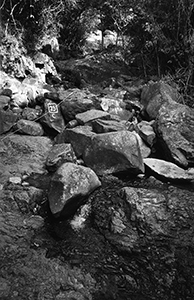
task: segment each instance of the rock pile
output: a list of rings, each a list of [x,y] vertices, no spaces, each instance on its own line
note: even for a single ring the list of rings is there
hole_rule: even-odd
[[[57,88],[29,79],[22,82],[6,77],[5,81],[1,83],[0,98],[0,135],[9,132],[32,136],[49,136],[53,141],[54,145],[45,161],[46,170],[51,173],[52,177],[49,195],[50,208],[54,215],[68,215],[66,207],[76,207],[96,188],[101,185],[97,176],[111,174],[130,173],[135,175],[143,173],[148,170],[169,180],[193,180],[194,146],[194,123],[194,111],[179,102],[180,96],[176,90],[163,82],[151,82],[140,88],[132,88],[127,91],[110,88],[103,91],[107,94],[94,95],[86,89],[75,88],[71,89]],[[153,158],[149,160],[151,156],[157,157],[157,146],[162,149],[163,155],[159,161]],[[40,57],[36,64],[44,65]],[[182,169],[189,167],[189,171]],[[179,167],[171,163],[177,163]],[[69,213],[73,213],[70,208]]]

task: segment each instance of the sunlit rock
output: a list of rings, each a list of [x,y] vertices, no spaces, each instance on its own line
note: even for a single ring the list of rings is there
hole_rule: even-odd
[[[146,158],[145,160],[144,158],[144,162],[147,167],[154,172],[156,176],[160,176],[169,180],[185,180],[189,181],[194,180],[194,172],[190,169],[189,171],[181,168],[174,164],[173,163],[158,159],[152,158]]]

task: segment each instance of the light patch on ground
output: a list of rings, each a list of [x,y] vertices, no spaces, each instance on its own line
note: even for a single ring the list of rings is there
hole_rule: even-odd
[[[90,204],[87,204],[83,205],[79,213],[75,215],[73,219],[71,220],[70,224],[72,228],[72,229],[77,231],[83,229],[85,225],[85,222],[90,213],[91,208]]]

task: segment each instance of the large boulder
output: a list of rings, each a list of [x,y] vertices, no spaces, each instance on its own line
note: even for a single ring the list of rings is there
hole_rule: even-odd
[[[155,126],[155,131],[157,136],[157,140],[163,153],[163,157],[174,162],[180,166],[185,168],[194,164],[194,110],[186,105],[180,104],[180,100],[181,96],[176,89],[161,81],[154,83],[150,83],[142,89],[141,102],[143,104],[144,108],[150,119],[156,119]]]
[[[101,134],[97,134],[92,137],[91,142],[87,144],[84,150],[83,157],[85,164],[91,168],[99,175],[115,173],[126,171],[134,173],[140,173],[144,172],[144,167],[140,150],[137,138],[135,134],[131,132],[127,131],[119,131],[117,132],[113,132]]]
[[[141,95],[141,101],[140,101],[143,106],[144,109],[150,119],[155,119],[162,105],[166,103],[170,103],[169,104],[180,101],[181,96],[180,95],[176,89],[167,84],[162,81],[158,81],[160,82],[151,82],[145,86],[143,87]]]
[[[144,172],[144,166],[138,140],[135,133],[123,130],[123,131],[105,133],[101,134],[97,134],[93,132],[89,126],[80,126],[71,129],[67,129],[62,133],[61,138],[58,138],[61,144],[62,142],[71,143],[77,157],[81,157],[86,165],[92,169],[99,175],[115,173],[125,171],[129,171],[133,173],[140,173]]]
[[[193,166],[194,162],[194,109],[191,108],[184,105],[173,102],[174,103],[163,105],[159,110],[156,121],[156,131],[158,139],[163,150],[166,158],[170,160],[183,167]]]
[[[101,184],[97,176],[91,169],[68,162],[63,164],[56,172],[51,179],[51,183],[48,195],[49,203],[52,214],[56,217],[61,216],[67,217],[74,213],[77,209],[83,202],[84,199],[92,192],[101,185]]]
[[[99,100],[98,99],[95,95],[87,91],[82,90],[78,89],[74,88],[76,89],[61,90],[59,93],[59,99],[62,101],[61,106],[61,110],[63,115],[66,122],[68,122],[74,119],[77,114],[84,112],[91,109],[101,109]]]

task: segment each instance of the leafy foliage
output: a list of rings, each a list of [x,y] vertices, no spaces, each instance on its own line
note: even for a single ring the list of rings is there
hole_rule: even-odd
[[[117,34],[117,42],[115,46],[119,46],[125,62],[129,65],[136,75],[141,75],[148,79],[150,75],[156,75],[160,78],[169,74],[175,78],[177,82],[181,81],[181,89],[186,94],[191,93],[194,87],[194,76],[193,72],[194,58],[194,0],[81,0],[3,0],[0,8],[2,19],[1,29],[0,34],[5,36],[11,33],[21,37],[29,51],[40,49],[49,40],[54,37],[59,40],[62,57],[66,58],[68,53],[75,56],[80,54],[86,38],[91,31],[99,29],[102,31],[102,49],[104,45],[103,39],[107,29],[114,30]],[[180,80],[180,73],[182,77]]]
[[[71,8],[76,6],[76,0],[12,0],[8,1],[4,0],[0,8],[2,18],[2,22],[1,26],[4,31],[4,35],[12,34],[16,36],[22,36],[25,44],[29,50],[36,50],[36,46],[41,44],[41,42],[48,37],[57,37],[62,26],[61,22],[64,12],[68,13]]]

